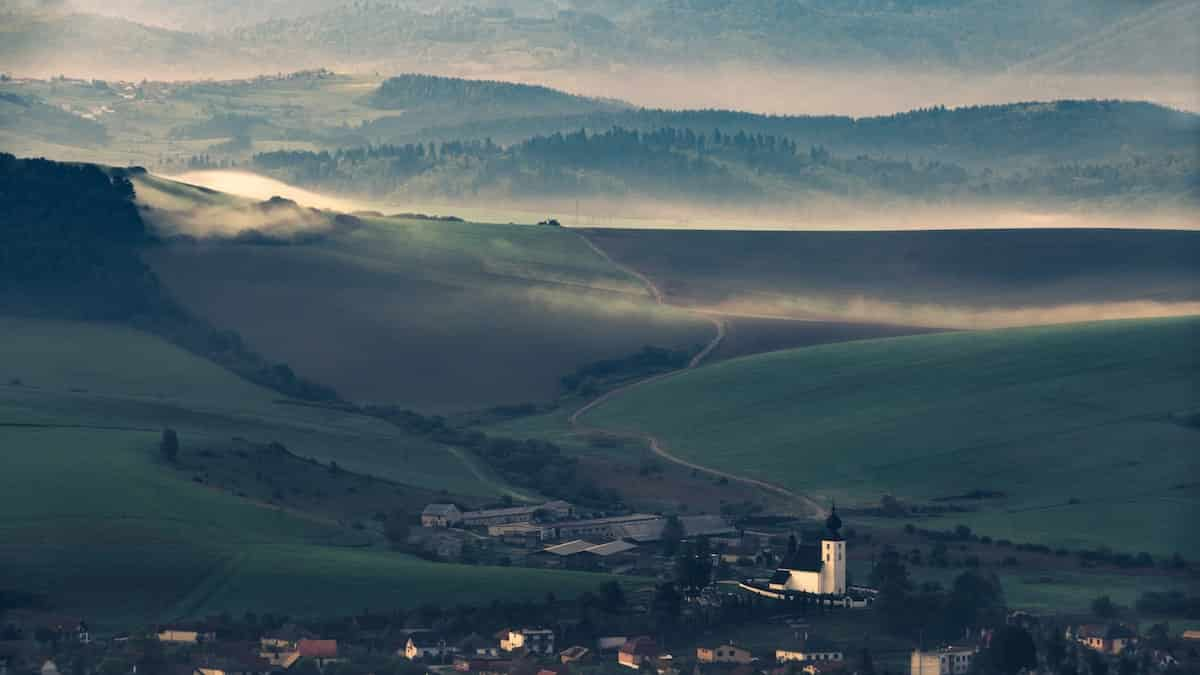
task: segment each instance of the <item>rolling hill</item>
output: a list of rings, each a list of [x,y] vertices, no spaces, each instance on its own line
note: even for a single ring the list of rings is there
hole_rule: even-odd
[[[21,580],[21,590],[41,595],[55,609],[82,614],[101,626],[111,622],[153,622],[220,612],[273,611],[301,615],[346,613],[423,603],[485,602],[493,598],[542,597],[546,572],[436,564],[364,545],[362,535],[345,524],[294,509],[268,505],[188,479],[190,474],[167,466],[156,447],[162,426],[177,428],[184,448],[242,438],[261,443],[279,441],[297,455],[381,476],[426,495],[440,487],[458,494],[496,496],[497,486],[476,476],[445,448],[418,440],[379,420],[286,403],[273,394],[151,336],[111,324],[0,318],[0,437],[5,469],[0,475],[0,580]],[[597,576],[556,574],[554,588],[561,597],[596,586]]]
[[[619,261],[643,272],[660,286],[673,303],[714,310],[781,318],[871,321],[946,328],[984,328],[1200,312],[1200,276],[1194,262],[1200,254],[1200,232],[1103,229],[963,229],[894,231],[765,232],[589,229],[584,234]],[[979,227],[984,214],[965,211],[934,222],[915,217],[913,226]],[[997,224],[1037,226],[1036,220],[997,217]],[[1140,225],[1136,216],[1129,216],[1128,226]]]
[[[599,256],[571,230],[547,226],[485,224],[360,215],[361,227],[299,246],[259,246],[225,240],[174,243],[147,252],[146,258],[172,295],[205,319],[240,332],[249,342],[354,400],[391,403],[420,410],[456,410],[552,399],[559,393],[559,378],[589,362],[630,355],[646,345],[693,349],[709,340],[709,324],[685,312],[657,306],[638,281]]]
[[[1122,321],[881,339],[776,352],[726,361],[638,387],[600,405],[585,417],[589,426],[655,435],[672,454],[710,467],[768,481],[845,506],[876,506],[885,494],[911,504],[964,504],[968,507],[924,523],[945,530],[963,522],[983,534],[1017,541],[1075,548],[1107,546],[1119,551],[1197,556],[1200,550],[1188,532],[1200,508],[1196,466],[1198,396],[1195,383],[1200,367],[1195,348],[1200,321],[1193,317],[1142,321]],[[959,496],[972,493],[992,496],[974,501]]]

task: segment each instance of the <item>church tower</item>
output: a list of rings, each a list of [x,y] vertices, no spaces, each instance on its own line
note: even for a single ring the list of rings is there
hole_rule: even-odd
[[[826,533],[821,542],[821,555],[820,592],[825,594],[842,595],[846,594],[846,543],[840,532],[842,522],[836,512],[836,505],[833,505],[830,515],[826,521]]]

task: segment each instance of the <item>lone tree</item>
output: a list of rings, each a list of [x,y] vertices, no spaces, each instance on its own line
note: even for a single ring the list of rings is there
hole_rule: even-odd
[[[401,511],[394,511],[387,519],[384,524],[384,534],[393,547],[400,548],[406,544],[411,530],[407,515]]]
[[[177,432],[170,428],[165,428],[162,433],[159,449],[162,455],[168,462],[173,463],[176,461],[179,450],[179,442]]]

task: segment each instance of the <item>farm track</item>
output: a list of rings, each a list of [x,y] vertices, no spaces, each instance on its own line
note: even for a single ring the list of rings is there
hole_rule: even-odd
[[[576,231],[578,235],[592,251],[615,267],[637,279],[645,286],[649,294],[659,306],[685,311],[704,319],[712,324],[715,330],[714,337],[682,368],[648,377],[614,388],[589,402],[572,413],[568,419],[569,426],[579,433],[601,433],[644,441],[655,455],[675,464],[719,478],[737,482],[763,490],[801,504],[817,518],[824,518],[828,513],[816,500],[773,483],[712,468],[684,459],[670,452],[659,437],[645,432],[613,431],[599,427],[584,425],[579,421],[587,413],[600,405],[637,387],[668,378],[698,367],[721,345],[727,334],[727,325],[724,315],[684,306],[670,304],[661,289],[645,274],[612,258],[607,252],[589,239],[584,233]]]

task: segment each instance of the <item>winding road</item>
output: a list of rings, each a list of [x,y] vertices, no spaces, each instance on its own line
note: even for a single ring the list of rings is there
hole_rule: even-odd
[[[583,424],[580,420],[586,414],[600,405],[637,387],[668,378],[698,367],[718,348],[727,335],[727,324],[722,315],[668,303],[662,290],[645,274],[614,259],[610,255],[581,232],[575,232],[592,251],[609,263],[642,283],[658,305],[691,313],[704,319],[714,325],[715,335],[684,367],[638,380],[608,391],[573,412],[568,419],[569,424],[577,433],[600,433],[626,438],[634,438],[646,442],[654,454],[668,461],[687,468],[761,489],[801,504],[817,518],[827,517],[827,510],[813,499],[770,482],[738,475],[698,464],[676,456],[666,449],[661,439],[652,434],[644,432],[616,431]]]

